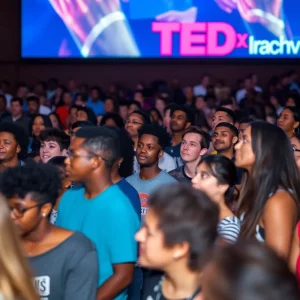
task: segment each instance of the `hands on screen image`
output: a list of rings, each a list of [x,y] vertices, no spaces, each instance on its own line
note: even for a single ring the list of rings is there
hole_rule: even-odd
[[[197,9],[196,7],[192,7],[184,11],[178,11],[172,10],[162,14],[158,15],[156,18],[157,21],[172,22],[182,22],[180,23],[187,22],[195,22],[197,17]]]
[[[139,56],[139,52],[133,37],[127,24],[125,15],[120,10],[120,0],[49,0],[54,9],[66,25],[79,49],[84,57],[95,56],[117,56],[134,57]]]

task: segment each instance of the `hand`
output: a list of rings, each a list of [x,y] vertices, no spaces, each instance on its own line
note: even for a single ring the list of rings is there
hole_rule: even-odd
[[[280,14],[282,9],[282,1],[284,0],[275,0],[271,1],[265,0],[237,0],[237,7],[240,14],[243,19],[247,22],[252,23],[256,23],[258,22],[264,25],[268,24],[268,19],[267,15],[271,15],[277,18],[280,18]],[[265,7],[262,11],[261,7]]]
[[[233,10],[237,8],[237,5],[235,0],[214,0],[217,4],[219,7],[219,8],[228,13],[232,13]]]
[[[178,22],[182,23],[189,22],[194,22],[196,21],[197,13],[197,8],[195,7],[190,7],[192,8],[185,10],[187,11],[176,11],[172,10],[157,16],[156,15],[156,19],[157,21],[168,22]]]

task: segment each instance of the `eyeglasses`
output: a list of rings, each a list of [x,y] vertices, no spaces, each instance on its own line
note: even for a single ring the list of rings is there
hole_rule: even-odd
[[[34,208],[40,207],[44,205],[46,203],[41,203],[30,207],[24,208],[19,209],[10,207],[11,212],[13,213],[16,218],[22,218],[26,212]]]
[[[126,124],[130,124],[131,123],[135,125],[144,125],[144,124],[135,120],[127,120],[123,122]]]

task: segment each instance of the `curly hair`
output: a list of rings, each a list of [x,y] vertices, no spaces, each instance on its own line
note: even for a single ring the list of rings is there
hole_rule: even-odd
[[[1,174],[0,181],[0,192],[7,198],[19,197],[19,198],[23,199],[30,194],[32,200],[38,203],[50,203],[54,205],[59,194],[59,190],[61,189],[61,183],[58,172],[55,166],[48,164],[37,164],[32,162],[24,166],[19,166],[12,168],[8,168]]]

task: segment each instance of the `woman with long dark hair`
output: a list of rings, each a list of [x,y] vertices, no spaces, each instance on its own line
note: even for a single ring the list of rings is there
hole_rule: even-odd
[[[300,113],[297,107],[286,106],[280,114],[277,123],[278,126],[285,131],[289,138],[291,138],[300,134]]]
[[[276,126],[265,122],[256,121],[249,124],[242,136],[239,142],[235,147],[236,151],[236,166],[246,169],[247,173],[242,187],[238,213],[242,220],[242,226],[240,236],[247,239],[255,238],[259,241],[265,243],[285,258],[289,257],[293,233],[299,216],[300,206],[299,202],[300,196],[300,175],[295,161],[293,152],[290,141],[288,137],[283,130]]]
[[[219,235],[226,241],[231,243],[236,241],[239,235],[240,229],[240,221],[233,213],[230,208],[235,198],[235,189],[236,169],[233,162],[229,159],[221,155],[212,155],[203,157],[198,166],[196,175],[192,181],[194,188],[204,191],[212,200],[218,204],[220,210],[218,228]]]

